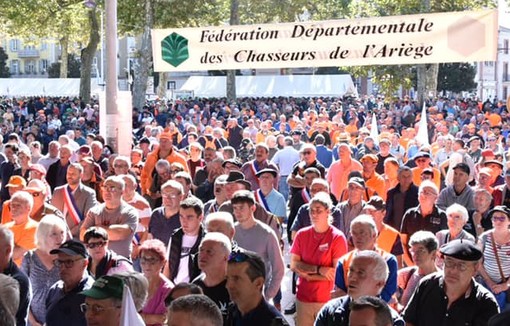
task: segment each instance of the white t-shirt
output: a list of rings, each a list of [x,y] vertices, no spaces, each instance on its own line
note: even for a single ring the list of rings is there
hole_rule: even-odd
[[[182,282],[190,282],[190,278],[188,266],[189,263],[190,251],[198,239],[198,235],[191,236],[184,234],[182,239],[181,260],[180,260],[178,273],[173,281],[175,285]],[[171,237],[167,248],[171,248]]]

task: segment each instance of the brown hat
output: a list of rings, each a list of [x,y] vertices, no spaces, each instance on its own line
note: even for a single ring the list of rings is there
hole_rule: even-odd
[[[25,179],[23,177],[16,175],[14,175],[10,177],[9,182],[5,187],[26,187],[27,184]]]
[[[369,160],[375,163],[377,163],[379,159],[378,158],[376,155],[372,154],[366,154],[359,160],[362,162],[366,160]]]

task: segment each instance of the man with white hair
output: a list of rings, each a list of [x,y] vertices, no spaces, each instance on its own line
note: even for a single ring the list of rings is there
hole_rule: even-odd
[[[226,286],[226,275],[228,260],[232,247],[230,239],[224,234],[217,232],[210,232],[205,235],[200,244],[198,254],[198,266],[202,273],[191,282],[201,287],[205,295],[212,299],[220,309],[225,319],[227,312],[227,307],[231,301]]]
[[[389,275],[381,292],[381,298],[388,303],[395,292],[397,288],[397,281],[398,263],[395,256],[377,247],[376,243],[377,237],[377,227],[372,217],[368,215],[360,215],[351,221],[350,235],[355,248],[340,258],[336,271],[335,280],[335,296],[344,295],[351,287],[348,277],[352,262],[358,253],[364,250],[370,250],[375,252],[383,258],[388,267]]]
[[[370,250],[358,251],[354,256],[348,270],[347,274],[348,284],[347,294],[339,298],[333,299],[326,303],[320,311],[315,321],[315,326],[331,326],[335,325],[344,326],[350,325],[349,321],[350,313],[350,306],[351,302],[358,299],[363,296],[380,296],[389,275],[389,271],[386,262],[377,252]],[[405,324],[398,314],[393,310],[391,310],[393,325],[403,326]]]

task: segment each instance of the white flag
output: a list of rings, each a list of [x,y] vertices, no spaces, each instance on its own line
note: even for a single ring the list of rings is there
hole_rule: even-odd
[[[128,286],[124,285],[122,304],[121,319],[120,326],[146,326],[142,318],[136,310],[132,296],[130,290]]]
[[[419,123],[419,127],[418,132],[416,136],[416,139],[421,147],[424,145],[429,146],[428,130],[426,106],[424,102],[423,106],[421,116]]]
[[[377,145],[379,144],[379,137],[377,121],[376,116],[376,114],[373,110],[372,115],[372,120],[371,124],[370,137],[372,137],[376,146]]]

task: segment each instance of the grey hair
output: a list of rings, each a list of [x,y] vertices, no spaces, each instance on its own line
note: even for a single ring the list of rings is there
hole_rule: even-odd
[[[34,203],[34,202],[33,198],[31,194],[25,191],[17,191],[11,198],[11,202],[15,199],[17,199],[22,201],[30,207],[30,210],[32,210]]]
[[[190,319],[191,325],[202,325],[205,321],[209,322],[212,326],[223,326],[223,320],[221,312],[217,305],[208,297],[202,294],[189,294],[191,295],[186,295],[173,300],[169,307],[169,312],[183,312],[189,315]]]
[[[447,216],[452,213],[458,213],[462,218],[463,223],[464,221],[464,225],[468,220],[468,213],[467,209],[463,206],[457,203],[454,203],[446,209],[446,214]]]
[[[215,212],[208,214],[205,223],[206,227],[206,231],[208,226],[211,221],[218,221],[225,222],[232,230],[235,228],[234,221],[232,214],[228,212]]]
[[[11,247],[11,251],[14,247],[14,235],[12,231],[8,228],[1,224],[0,225],[0,240],[2,240],[8,245]]]
[[[375,281],[387,282],[386,281],[389,275],[389,269],[387,263],[381,255],[375,251],[371,250],[364,250],[357,252],[351,264],[352,265],[355,260],[362,258],[370,259],[375,265],[372,270],[372,274]],[[380,290],[382,290],[382,286],[381,288]]]
[[[115,163],[115,162],[119,161],[123,162],[127,164],[128,168],[131,168],[131,162],[129,158],[125,156],[117,156],[114,160],[114,165]]]
[[[174,180],[168,180],[168,181],[164,183],[161,187],[161,191],[162,191],[167,188],[178,190],[181,195],[184,194],[184,189],[181,183],[178,182]]]
[[[359,224],[363,225],[368,226],[372,229],[372,234],[377,234],[378,232],[377,227],[374,220],[371,216],[366,214],[363,214],[356,217],[351,221],[350,225],[350,229],[352,230],[354,225]]]
[[[205,242],[205,241],[209,241],[217,243],[221,245],[227,255],[231,255],[230,254],[232,250],[232,245],[230,240],[227,236],[222,233],[218,232],[210,232],[206,233],[201,242],[201,244]]]
[[[146,277],[141,273],[133,271],[126,271],[112,275],[118,277],[123,280],[125,285],[128,286],[132,295],[135,307],[137,311],[140,311],[144,306],[146,302],[148,294],[148,281]]]
[[[19,284],[17,280],[10,276],[6,275],[0,273],[0,305],[2,313],[1,314],[2,316],[0,320],[0,325],[16,325],[15,316],[17,312],[19,307],[20,295],[20,288]],[[7,318],[8,320],[3,319]]]

